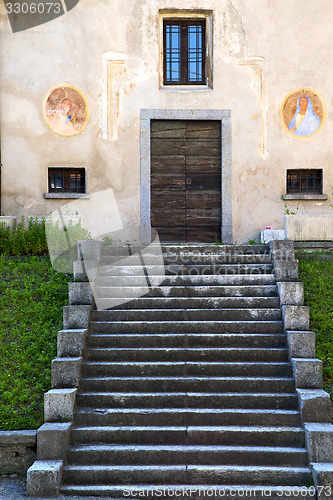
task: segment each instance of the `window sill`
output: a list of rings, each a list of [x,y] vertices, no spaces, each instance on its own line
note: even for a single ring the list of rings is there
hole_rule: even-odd
[[[89,199],[90,195],[86,193],[64,193],[60,192],[58,193],[44,193],[44,198],[47,199],[81,199],[81,198],[85,199]]]
[[[283,200],[327,200],[328,196],[325,194],[285,194],[281,196]]]
[[[213,89],[207,85],[161,85],[159,90],[166,91],[175,91],[179,92],[181,91],[185,92],[194,91],[212,91]]]

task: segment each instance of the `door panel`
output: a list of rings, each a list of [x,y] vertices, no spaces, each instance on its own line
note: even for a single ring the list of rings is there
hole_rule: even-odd
[[[185,138],[186,121],[182,120],[151,120],[151,139],[160,138],[168,138],[172,139],[179,138]]]
[[[221,213],[221,129],[219,121],[151,120],[151,224],[159,233],[161,241],[174,241],[211,242],[220,241]]]
[[[192,156],[187,155],[186,160],[187,170],[192,173],[196,173],[195,172],[204,174],[205,173],[214,173],[217,177],[221,177],[221,162],[220,157]]]
[[[219,195],[214,191],[207,191],[204,196],[199,196],[198,193],[187,192],[186,201],[186,206],[187,210],[198,208],[207,209],[215,209],[219,212],[221,204],[221,199]]]
[[[217,140],[209,140],[191,139],[186,142],[186,156],[197,156],[199,157],[203,155],[217,157],[220,153],[220,145]]]
[[[169,155],[171,150],[173,155],[185,155],[185,139],[179,138],[171,139],[167,139],[157,138],[152,141],[151,148],[151,155],[154,156],[165,155]]]
[[[219,240],[220,231],[217,230],[216,226],[210,226],[204,225],[206,226],[191,227],[187,228],[186,235],[186,242],[193,243],[213,243]]]
[[[196,120],[191,121],[184,122],[186,123],[186,137],[189,139],[197,138],[200,139],[212,139],[216,138],[216,139],[220,140],[220,122],[216,121]]]

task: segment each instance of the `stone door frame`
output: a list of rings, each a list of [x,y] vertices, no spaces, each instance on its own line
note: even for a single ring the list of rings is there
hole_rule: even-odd
[[[140,110],[140,225],[144,228],[150,229],[151,225],[151,156],[150,145],[151,143],[150,120],[215,120],[221,122],[221,238],[223,243],[232,243],[232,149],[231,122],[231,110],[219,110],[213,109],[211,110],[145,109]]]

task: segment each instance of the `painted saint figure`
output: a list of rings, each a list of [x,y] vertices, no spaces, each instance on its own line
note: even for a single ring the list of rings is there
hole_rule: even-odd
[[[57,108],[48,112],[47,113],[48,120],[50,125],[54,129],[59,133],[63,135],[72,135],[76,133],[75,118],[72,113],[73,104],[70,98],[64,98],[57,107]]]
[[[305,136],[313,134],[321,125],[321,121],[319,117],[314,112],[312,103],[311,99],[307,96],[303,95],[297,99],[297,106],[295,114],[288,127],[290,131],[299,136]]]
[[[88,108],[88,102],[82,93],[74,87],[65,85],[66,86],[57,86],[50,91],[44,103],[44,118],[52,130],[56,133],[63,136],[72,136],[81,132],[87,124],[89,111]]]

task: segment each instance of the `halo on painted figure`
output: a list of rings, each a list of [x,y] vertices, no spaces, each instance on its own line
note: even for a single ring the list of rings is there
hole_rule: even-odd
[[[289,93],[284,100],[281,109],[281,118],[284,125],[287,130],[291,135],[302,138],[312,136],[320,131],[324,124],[326,117],[326,107],[323,99],[317,91],[307,88],[299,88]]]

